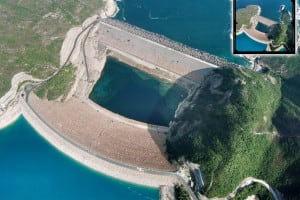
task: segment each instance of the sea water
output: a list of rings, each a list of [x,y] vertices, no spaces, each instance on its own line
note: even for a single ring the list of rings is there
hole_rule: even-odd
[[[122,115],[126,117],[151,124],[168,126],[169,122],[172,120],[179,103],[187,96],[187,91],[178,85],[158,78],[128,65],[111,58],[109,58],[106,63],[100,78],[94,87],[90,95],[90,99],[102,106],[114,112]]]
[[[158,33],[176,41],[180,42],[197,49],[205,51],[243,65],[249,65],[244,59],[232,55],[232,52],[230,34],[232,32],[231,21],[232,11],[231,7],[232,1],[226,0],[190,0],[186,1],[176,0],[122,0],[117,2],[120,10],[116,17],[118,19],[137,26],[152,32]]]
[[[261,15],[268,18],[278,22],[280,21],[280,14],[279,9],[281,5],[285,5],[290,12],[293,13],[292,11],[294,8],[291,0],[240,0],[236,1],[236,9],[244,8],[248,5],[259,5],[261,8]],[[241,34],[236,37],[236,49],[240,51],[265,51],[267,46],[266,44],[260,43],[255,41],[246,35],[245,34]],[[260,24],[259,23],[257,29],[263,32],[268,32],[268,28]],[[285,49],[281,50],[284,51]]]
[[[267,47],[267,45],[256,41],[250,38],[244,33],[242,33],[236,37],[236,49],[239,51],[265,51]]]
[[[56,199],[63,200],[109,200],[116,199],[129,200],[138,199],[149,200],[153,199],[157,200],[159,197],[159,190],[135,185],[120,181],[100,174],[86,167],[64,155],[53,147],[34,130],[22,116],[15,123],[4,129],[0,130],[0,200],[18,200],[22,199],[39,200],[52,200]]]
[[[110,178],[95,172],[85,167],[61,153],[50,145],[36,133],[22,117],[12,125],[0,131],[0,199],[8,200],[31,199],[63,199],[143,199],[159,199],[158,190],[134,185]],[[123,0],[118,2],[120,9],[117,18],[150,31],[164,35],[172,39],[183,43],[195,48],[206,51],[215,55],[223,57],[235,62],[245,64],[244,60],[231,55],[231,42],[230,38],[231,26],[231,1],[227,0],[191,0],[187,1],[173,0]],[[277,5],[273,4],[271,6],[278,10]],[[272,0],[273,3],[278,1]]]
[[[292,1],[290,0],[239,0],[237,1],[236,2],[236,7],[237,9],[246,7],[248,5],[259,5],[261,8],[261,15],[268,18],[279,22],[280,16],[280,14],[279,9],[281,5],[285,5],[288,10],[292,13],[293,7]]]

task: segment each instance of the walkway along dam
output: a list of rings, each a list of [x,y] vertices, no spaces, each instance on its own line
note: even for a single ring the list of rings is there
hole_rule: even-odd
[[[184,77],[193,81],[197,82],[201,81],[206,74],[213,68],[221,66],[234,67],[240,67],[236,64],[232,63],[213,55],[192,48],[180,43],[171,40],[161,35],[149,32],[142,29],[117,20],[107,18],[100,21],[96,28],[99,39],[99,42],[106,46],[110,50],[126,57],[135,57],[155,67],[166,71],[179,77]]]

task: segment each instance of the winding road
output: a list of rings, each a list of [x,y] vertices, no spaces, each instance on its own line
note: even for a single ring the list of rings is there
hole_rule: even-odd
[[[237,186],[235,190],[226,197],[225,196],[224,200],[228,200],[233,199],[240,190],[246,187],[255,183],[259,184],[265,187],[272,195],[274,199],[275,200],[283,200],[283,199],[280,193],[273,189],[268,183],[263,180],[258,179],[251,177],[247,177]]]

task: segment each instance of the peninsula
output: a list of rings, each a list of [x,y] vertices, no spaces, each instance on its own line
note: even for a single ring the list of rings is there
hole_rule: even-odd
[[[268,18],[261,15],[261,7],[257,5],[249,5],[245,8],[237,9],[236,12],[236,21],[235,28],[236,36],[240,35],[244,33],[250,38],[255,41],[260,43],[267,44],[267,48],[263,51],[270,52],[274,52],[278,51],[287,52],[293,52],[294,50],[293,27],[291,21],[292,21],[291,14],[287,9],[285,5],[281,5],[279,9],[280,17],[278,22]],[[268,29],[268,31],[262,31],[258,29],[258,24],[260,24]],[[253,51],[250,47],[249,51]]]

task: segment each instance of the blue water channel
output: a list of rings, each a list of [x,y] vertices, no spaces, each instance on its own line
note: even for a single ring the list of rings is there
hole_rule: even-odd
[[[110,200],[114,199],[131,200],[135,199],[148,200],[155,200],[159,199],[159,190],[135,185],[124,182],[105,176],[87,168],[66,156],[57,150],[41,137],[28,123],[22,116],[15,123],[4,129],[0,130],[0,200],[19,200],[23,199],[34,200],[52,200],[56,199],[63,200]]]

